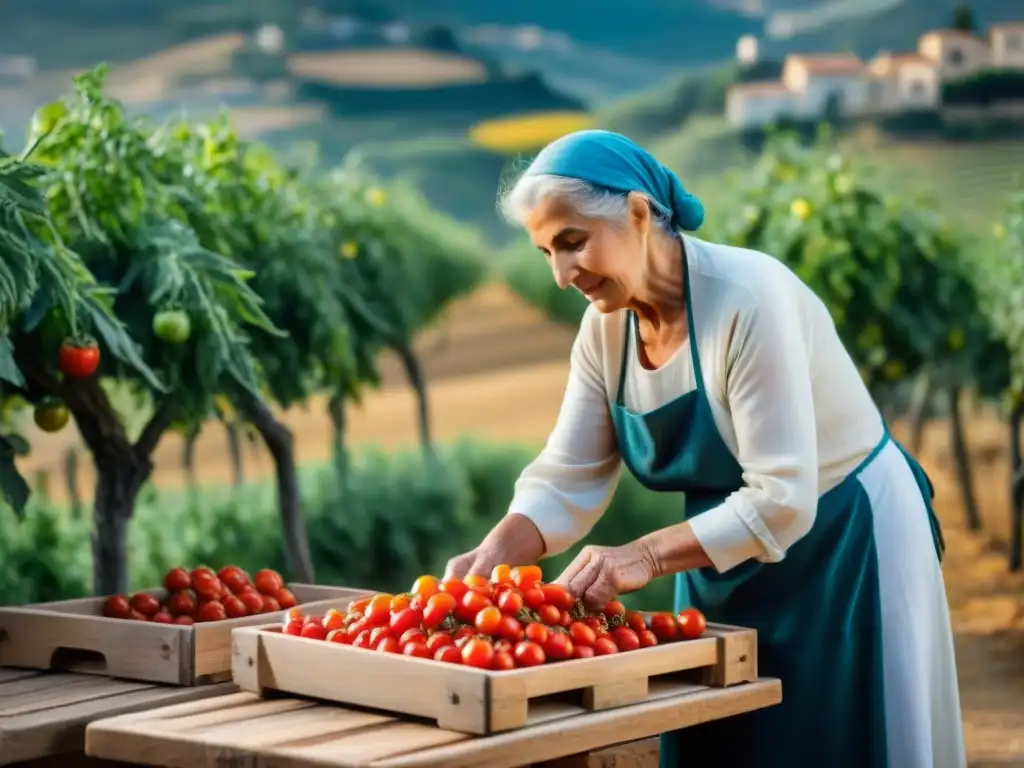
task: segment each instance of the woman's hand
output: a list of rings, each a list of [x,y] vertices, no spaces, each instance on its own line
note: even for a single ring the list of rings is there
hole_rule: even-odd
[[[505,516],[491,531],[477,548],[456,556],[447,562],[444,579],[461,578],[471,574],[489,577],[494,567],[500,564],[506,564],[512,566],[534,564],[545,554],[545,546],[543,538],[534,523],[528,518],[522,515],[513,513]]]
[[[566,588],[590,610],[600,610],[619,595],[640,589],[648,584],[658,573],[654,555],[642,539],[619,547],[608,547],[590,546],[585,547],[555,582]]]

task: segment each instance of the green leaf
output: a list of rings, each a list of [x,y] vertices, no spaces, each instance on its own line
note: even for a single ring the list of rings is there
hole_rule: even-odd
[[[0,336],[0,379],[14,385],[19,388],[23,388],[27,385],[23,375],[14,359],[13,352],[13,345],[9,337],[5,336]]]
[[[17,453],[16,447],[10,442],[11,436],[5,435],[0,435],[0,494],[5,502],[20,516],[22,516],[30,496],[30,488],[18,470],[15,461]]]

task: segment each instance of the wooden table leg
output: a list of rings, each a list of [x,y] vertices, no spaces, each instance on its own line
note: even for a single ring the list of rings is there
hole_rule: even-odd
[[[643,740],[617,745],[587,754],[578,754],[535,765],[531,768],[657,768],[659,757],[659,743],[657,738]]]

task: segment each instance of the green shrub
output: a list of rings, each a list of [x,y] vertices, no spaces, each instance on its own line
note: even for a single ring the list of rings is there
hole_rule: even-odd
[[[331,469],[306,468],[301,475],[303,501],[319,582],[394,591],[406,588],[421,573],[441,573],[448,558],[473,547],[510,505],[515,478],[536,452],[531,447],[464,440],[442,448],[435,460],[413,451],[389,455],[373,449],[354,457],[347,486],[339,491]],[[158,492],[150,486],[140,497],[131,525],[129,553],[132,589],[156,585],[170,566],[235,563],[251,571],[266,566],[284,569],[283,545],[273,485],[256,484],[240,489],[209,487],[197,492]],[[80,519],[36,494],[24,519],[19,522],[8,509],[0,509],[0,604],[20,604],[81,596],[91,592],[90,520]],[[623,544],[651,530],[678,522],[684,516],[682,495],[650,493],[626,475],[609,510],[587,541],[608,545]],[[663,579],[629,600],[640,607],[670,606],[671,579]],[[544,563],[547,576],[554,579],[579,548]]]

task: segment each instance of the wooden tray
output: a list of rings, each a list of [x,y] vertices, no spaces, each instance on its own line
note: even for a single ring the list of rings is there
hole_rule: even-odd
[[[533,668],[493,672],[285,635],[278,626],[240,628],[232,632],[232,675],[241,689],[262,695],[276,691],[427,718],[435,721],[442,729],[480,735],[520,728],[528,724],[530,707],[539,697],[570,693],[587,710],[600,710],[645,701],[653,679],[686,672],[699,684],[722,687],[757,679],[756,630],[710,624],[704,638],[589,659],[578,659]]]
[[[231,631],[235,628],[266,623],[284,617],[284,611],[186,626],[107,618],[102,615],[103,597],[73,600],[0,608],[0,666],[36,669],[74,671],[128,679],[188,686],[226,681],[231,677]],[[354,600],[372,595],[371,591],[329,586],[289,584],[303,610],[323,611],[330,607],[345,608]],[[155,589],[148,592],[163,596],[163,590]]]

